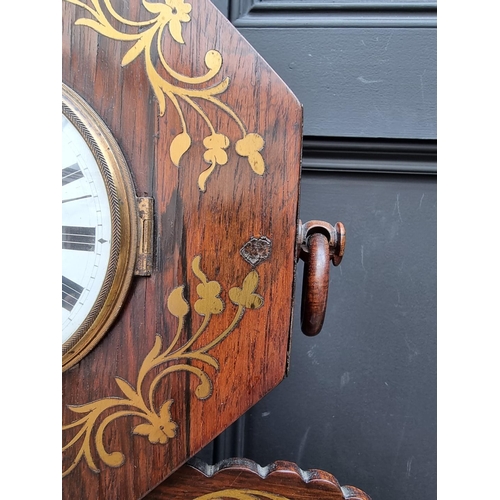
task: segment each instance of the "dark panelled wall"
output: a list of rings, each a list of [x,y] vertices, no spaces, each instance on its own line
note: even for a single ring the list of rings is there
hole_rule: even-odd
[[[221,0],[216,4],[287,83],[304,105],[304,144],[300,218],[344,222],[347,233],[346,255],[339,268],[332,269],[328,310],[323,331],[313,339],[301,334],[299,320],[302,267],[299,263],[289,377],[198,455],[212,463],[231,456],[244,456],[265,465],[276,460],[294,460],[301,468],[321,468],[334,474],[341,484],[352,484],[366,491],[375,500],[431,500],[436,498],[436,14],[436,4],[413,1],[389,2],[352,1],[325,2],[232,0],[229,4]]]

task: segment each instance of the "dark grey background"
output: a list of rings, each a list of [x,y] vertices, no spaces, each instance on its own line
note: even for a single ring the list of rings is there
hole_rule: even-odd
[[[416,1],[291,2],[287,1],[221,0],[215,3],[292,89],[304,106],[304,142],[300,218],[344,222],[347,233],[346,253],[342,265],[331,271],[329,305],[322,333],[309,339],[300,332],[299,320],[302,265],[298,267],[295,314],[289,377],[197,456],[212,463],[231,456],[244,456],[265,465],[276,460],[292,460],[304,469],[319,468],[333,473],[341,484],[352,484],[364,490],[375,500],[431,500],[436,498],[436,47],[436,4]]]

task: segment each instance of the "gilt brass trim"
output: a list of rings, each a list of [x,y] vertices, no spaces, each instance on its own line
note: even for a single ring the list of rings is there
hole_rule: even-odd
[[[106,276],[97,300],[86,319],[75,333],[62,345],[62,369],[65,371],[82,359],[99,341],[103,337],[120,310],[131,282],[136,260],[138,236],[136,202],[132,178],[124,157],[118,145],[106,125],[90,106],[75,92],[63,83],[62,88],[62,113],[78,130],[93,153],[101,172],[106,188],[110,205],[112,225],[111,254]]]

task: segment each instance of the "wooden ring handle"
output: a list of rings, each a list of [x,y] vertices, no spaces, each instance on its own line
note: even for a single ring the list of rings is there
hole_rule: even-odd
[[[308,252],[305,256],[301,308],[301,329],[304,334],[310,336],[316,336],[320,331],[324,321],[326,310],[328,294],[330,261],[329,244],[328,238],[323,234],[318,232],[310,235],[307,239]]]

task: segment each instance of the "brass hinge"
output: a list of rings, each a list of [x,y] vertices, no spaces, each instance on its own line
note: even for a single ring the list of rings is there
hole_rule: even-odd
[[[138,276],[150,276],[152,272],[153,254],[153,198],[147,197],[139,197],[137,200],[137,204],[139,220],[138,237],[138,244],[136,264],[134,274]]]

